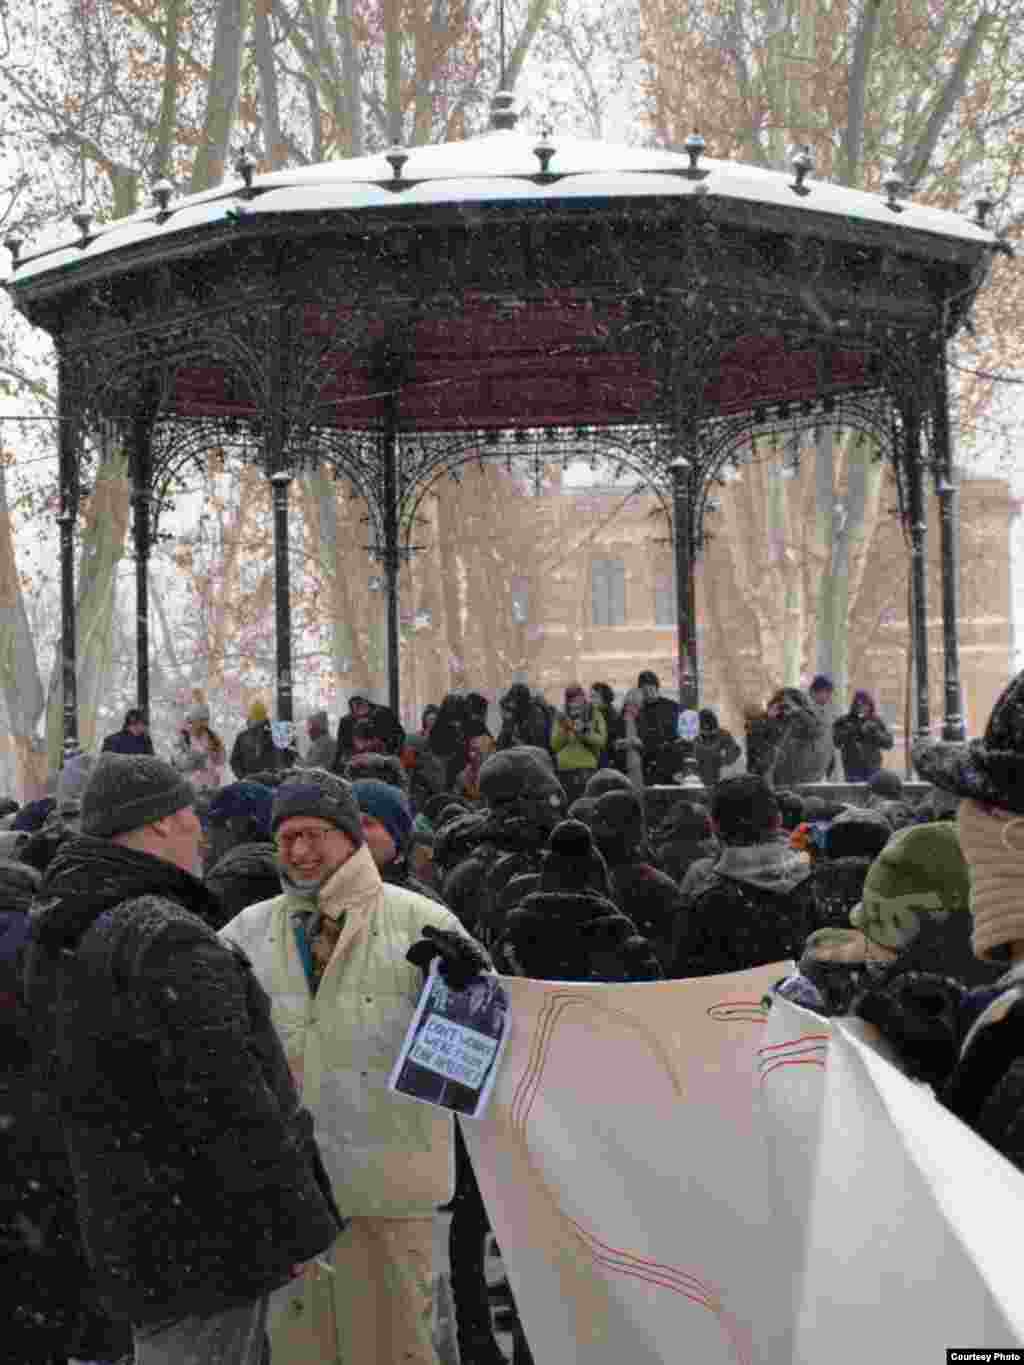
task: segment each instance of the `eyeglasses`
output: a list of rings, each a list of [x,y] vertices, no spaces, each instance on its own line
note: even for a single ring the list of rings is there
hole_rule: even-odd
[[[335,830],[301,829],[293,832],[279,833],[276,837],[276,846],[279,851],[286,854],[290,854],[296,843],[301,840],[305,840],[311,850],[317,853],[321,851],[326,840]]]

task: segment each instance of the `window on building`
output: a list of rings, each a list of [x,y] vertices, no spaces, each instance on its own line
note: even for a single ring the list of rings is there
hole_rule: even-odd
[[[593,626],[617,626],[625,624],[626,618],[625,589],[625,565],[621,559],[594,559],[591,564],[592,622]]]

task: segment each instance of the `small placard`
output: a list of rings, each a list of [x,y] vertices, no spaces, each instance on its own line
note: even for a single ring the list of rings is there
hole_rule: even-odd
[[[434,962],[414,1016],[389,1079],[389,1088],[398,1094],[454,1111],[465,1117],[481,1118],[486,1110],[509,1027],[508,998],[496,975],[482,975],[474,978],[464,990],[454,991],[439,975]]]

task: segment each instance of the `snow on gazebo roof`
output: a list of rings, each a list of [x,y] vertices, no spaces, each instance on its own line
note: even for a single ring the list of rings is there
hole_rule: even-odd
[[[511,127],[497,127],[468,140],[406,149],[394,148],[367,156],[255,175],[255,162],[239,162],[246,183],[232,182],[174,202],[170,185],[154,190],[158,205],[108,224],[92,224],[88,217],[76,216],[78,235],[63,223],[25,251],[11,242],[16,265],[7,283],[15,287],[130,247],[133,254],[164,241],[172,252],[174,238],[185,232],[261,217],[333,213],[385,213],[400,209],[468,210],[470,205],[536,207],[589,203],[613,208],[616,201],[706,199],[727,216],[755,225],[773,211],[806,215],[807,231],[829,236],[882,238],[913,254],[945,258],[998,244],[994,234],[976,221],[905,198],[895,180],[881,195],[816,180],[807,165],[788,173],[705,156],[699,139],[684,153],[571,137],[530,135]]]

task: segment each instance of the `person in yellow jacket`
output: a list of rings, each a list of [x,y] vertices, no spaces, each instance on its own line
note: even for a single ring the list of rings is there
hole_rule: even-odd
[[[574,684],[565,688],[565,710],[558,717],[552,732],[551,748],[555,756],[556,769],[569,803],[581,796],[587,780],[598,768],[600,757],[608,741],[607,727],[603,711],[587,702],[586,694],[580,685]]]
[[[287,1286],[272,1305],[270,1331],[273,1360],[287,1365],[436,1365],[431,1335],[433,1214],[453,1193],[452,1117],[447,1112],[389,1093],[386,1083],[422,990],[422,969],[440,955],[440,971],[456,989],[491,964],[446,908],[409,890],[383,883],[363,835],[360,812],[348,782],[324,770],[309,769],[287,778],[276,791],[272,819],[284,894],[246,908],[219,932],[246,953],[272,1004],[273,1018],[305,1105],[314,1115],[316,1133],[337,1204],[351,1220],[327,1259],[313,1265],[298,1286]]]

